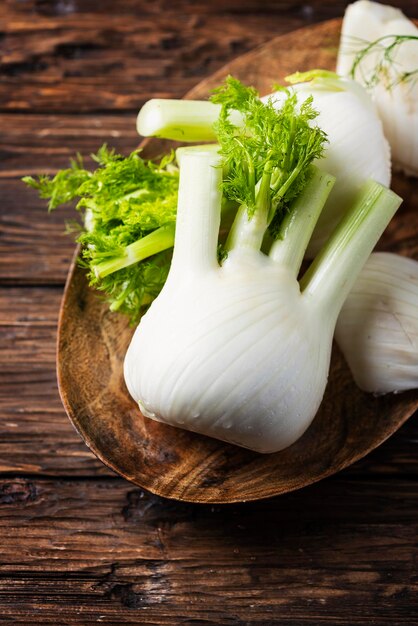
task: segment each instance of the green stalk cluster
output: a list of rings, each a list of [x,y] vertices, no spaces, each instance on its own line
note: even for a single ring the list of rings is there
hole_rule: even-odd
[[[274,242],[270,255],[281,257],[299,269],[303,254],[328,193],[332,177],[316,174],[311,163],[322,156],[327,139],[322,130],[314,124],[317,113],[313,108],[311,96],[299,103],[296,93],[287,92],[281,108],[275,107],[272,101],[262,102],[257,91],[230,77],[214,93],[210,102],[200,102],[150,101],[139,114],[138,127],[143,133],[171,139],[180,130],[183,141],[216,140],[217,144],[204,148],[219,153],[222,170],[222,208],[219,259],[224,259],[230,250],[238,248],[262,249],[267,237]],[[98,166],[93,172],[86,169],[80,156],[54,177],[24,178],[24,182],[38,190],[41,197],[49,199],[49,210],[74,200],[84,218],[77,239],[81,246],[81,263],[87,268],[90,284],[105,293],[111,309],[128,314],[133,322],[138,320],[144,307],[157,296],[165,282],[171,262],[171,252],[174,242],[179,180],[179,171],[173,153],[157,164],[142,159],[139,150],[125,158],[104,146],[92,157]],[[177,160],[181,167],[182,151],[178,149]],[[326,260],[331,252],[324,252]]]

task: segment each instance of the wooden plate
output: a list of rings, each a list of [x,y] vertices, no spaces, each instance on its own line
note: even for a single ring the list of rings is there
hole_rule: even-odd
[[[354,385],[349,372],[338,352],[334,350],[329,384],[320,411],[309,429],[298,442],[286,450],[272,455],[262,455],[143,418],[128,394],[122,374],[123,359],[133,331],[124,317],[110,313],[106,305],[87,285],[84,272],[74,263],[70,269],[60,315],[58,343],[58,379],[62,400],[72,422],[90,448],[104,463],[132,482],[162,496],[195,502],[233,502],[260,499],[297,489],[337,472],[370,452],[397,430],[418,407],[418,391],[376,398],[363,393]],[[229,73],[258,88],[263,95],[287,74],[316,67],[334,69],[341,21],[334,20],[279,37],[232,62],[191,91],[187,97],[202,98]],[[402,176],[394,180],[394,189],[407,200],[385,235],[379,247],[418,258],[418,214],[415,209],[418,199],[412,183]],[[164,152],[164,142],[153,140],[146,144],[146,155],[151,156]]]

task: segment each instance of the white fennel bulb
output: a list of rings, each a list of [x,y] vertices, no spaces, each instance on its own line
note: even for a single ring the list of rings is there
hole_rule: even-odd
[[[408,174],[418,176],[418,27],[398,9],[366,0],[359,0],[347,8],[343,22],[337,66],[337,72],[343,75],[351,76],[368,88],[377,107],[379,115],[382,120],[385,134],[391,146],[394,166]]]
[[[308,182],[281,225],[280,235],[267,256],[260,249],[266,224],[258,213],[251,217],[239,210],[230,234],[227,258],[220,265],[217,256],[221,203],[219,158],[213,151],[182,152],[177,220],[172,265],[163,290],[140,321],[126,355],[124,369],[127,388],[145,416],[265,453],[277,451],[290,445],[302,435],[316,414],[326,386],[333,333],[340,308],[360,269],[400,202],[396,195],[373,182],[368,183],[353,209],[299,283],[297,277],[306,246],[317,218],[332,185],[332,177],[317,171]]]
[[[365,391],[379,393],[398,392],[418,387],[418,262],[392,253],[379,252],[371,255],[359,276],[342,309],[337,323],[335,336],[358,386]]]

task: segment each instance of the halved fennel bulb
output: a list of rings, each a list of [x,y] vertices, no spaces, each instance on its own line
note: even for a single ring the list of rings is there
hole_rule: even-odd
[[[394,166],[410,175],[418,176],[418,27],[398,9],[365,0],[359,0],[347,8],[343,22],[337,68],[339,74],[351,76],[367,87],[375,102],[384,127],[384,131],[391,147]]]
[[[379,393],[398,392],[418,387],[418,261],[391,253],[379,252],[371,255],[359,276],[342,309],[337,323],[335,337],[347,361],[357,385],[365,391]]]

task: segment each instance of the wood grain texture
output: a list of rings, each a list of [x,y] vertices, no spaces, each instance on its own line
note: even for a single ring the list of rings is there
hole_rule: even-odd
[[[18,194],[23,188],[19,183],[19,178],[25,175],[55,174],[58,169],[68,167],[69,159],[79,153],[85,158],[97,150],[104,142],[125,154],[137,147],[140,139],[135,128],[136,115],[131,112],[123,115],[109,114],[84,115],[80,114],[61,115],[22,113],[0,113],[0,125],[2,129],[0,156],[1,167],[0,172],[0,179],[14,179],[11,184],[15,185],[14,191]],[[93,163],[87,160],[87,165],[92,167]]]
[[[100,3],[72,0],[32,0],[22,3],[5,0],[3,12],[3,76],[0,86],[0,110],[77,112],[84,111],[136,111],[147,98],[154,97],[181,96],[199,80],[222,66],[225,62],[279,34],[322,19],[343,14],[344,3],[327,3],[321,6],[297,5],[287,2],[267,2],[227,0],[223,3],[208,3],[183,0],[173,3],[163,0],[148,2],[137,0],[119,3],[120,9],[115,13],[114,3],[109,0]]]
[[[412,625],[418,622],[416,601],[417,511],[416,493],[418,424],[412,420],[375,452],[339,475],[296,493],[253,505],[222,507],[175,504],[147,494],[118,479],[95,460],[68,423],[58,397],[52,358],[60,288],[35,285],[63,285],[74,245],[63,234],[63,220],[72,215],[70,210],[47,216],[41,203],[20,184],[20,175],[57,171],[78,150],[88,155],[106,140],[125,152],[138,142],[133,125],[138,106],[151,95],[181,96],[201,78],[247,50],[293,28],[341,15],[347,2],[316,1],[300,4],[275,0],[190,0],[145,2],[141,0],[24,0],[4,0],[0,12],[0,286],[0,472],[4,478],[0,485],[0,624],[115,624],[307,626],[338,624]],[[400,248],[409,253],[414,250],[405,213],[403,235],[398,235]],[[411,16],[418,17],[416,0],[397,2]],[[51,475],[49,480],[38,479],[43,473]]]
[[[222,66],[229,60],[280,34],[324,19],[343,15],[346,2],[332,2],[299,4],[274,1],[267,2],[230,0],[225,2],[205,3],[188,0],[172,3],[165,0],[155,0],[151,3],[140,0],[123,1],[122,9],[115,12],[114,3],[70,0],[29,0],[23,3],[5,0],[3,12],[3,48],[2,79],[0,83],[0,110],[38,112],[137,111],[146,99],[153,97],[180,97],[201,79]],[[406,10],[411,17],[418,17],[416,2],[405,0],[396,4]]]
[[[109,474],[108,470],[91,455],[67,419],[57,390],[55,365],[57,317],[62,293],[61,288],[11,288],[0,290],[0,352],[2,356],[2,365],[0,369],[0,472],[16,472],[28,474],[56,474],[70,476],[82,475]]]
[[[0,522],[3,563],[0,567],[0,598],[3,622],[23,624],[31,612],[40,621],[59,625],[102,622],[112,624],[201,625],[262,624],[266,626],[336,624],[412,625],[418,610],[415,562],[417,555],[417,521],[411,509],[418,504],[416,492],[410,482],[380,481],[380,495],[374,483],[330,480],[282,498],[250,505],[216,507],[169,503],[119,481],[50,481],[33,479],[0,481]]]

